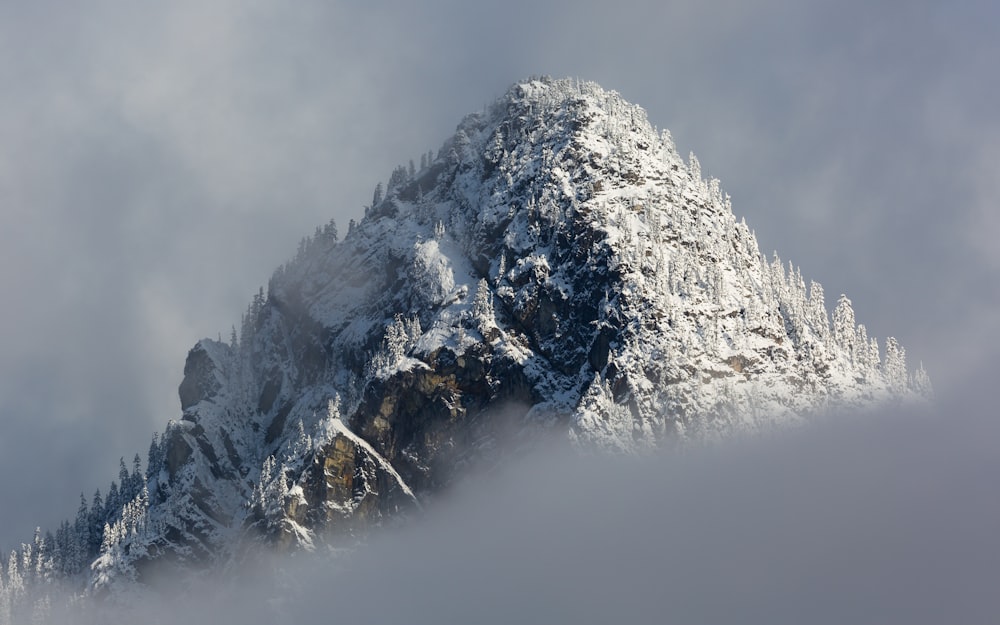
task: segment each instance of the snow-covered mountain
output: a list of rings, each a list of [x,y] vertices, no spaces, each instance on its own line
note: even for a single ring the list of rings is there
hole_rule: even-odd
[[[908,373],[903,349],[891,337],[882,346],[855,321],[850,301],[841,295],[830,317],[821,285],[805,282],[799,269],[762,255],[751,230],[736,218],[717,180],[703,180],[696,158],[681,159],[667,132],[656,133],[642,109],[592,83],[542,78],[518,83],[486,110],[467,116],[440,150],[394,171],[359,223],[352,222],[342,241],[332,222],[309,237],[254,298],[229,343],[202,339],[189,353],[179,391],[182,414],[151,444],[147,469],[125,469],[106,499],[82,503],[78,519],[12,555],[6,568],[4,597],[26,604],[28,594],[12,592],[13,583],[40,588],[55,578],[103,594],[142,580],[151,565],[185,567],[236,561],[257,541],[302,549],[371,527],[411,510],[475,463],[499,462],[543,433],[581,445],[628,452],[801,420],[826,409],[920,398],[931,391],[924,372]]]

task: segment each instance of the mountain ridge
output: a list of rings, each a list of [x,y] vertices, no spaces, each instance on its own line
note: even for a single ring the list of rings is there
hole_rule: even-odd
[[[179,393],[182,415],[153,441],[142,481],[127,473],[129,493],[99,515],[83,503],[84,519],[13,558],[14,567],[36,571],[50,558],[53,576],[84,583],[92,594],[127,592],[153,561],[189,568],[237,558],[246,540],[314,550],[332,532],[354,536],[410,510],[476,461],[503,462],[512,438],[526,445],[537,431],[563,432],[574,444],[628,452],[654,449],[677,440],[717,436],[805,419],[830,407],[853,407],[924,396],[931,389],[922,369],[909,375],[902,348],[890,338],[884,351],[855,320],[850,300],[841,296],[830,318],[819,283],[806,284],[800,270],[763,256],[750,229],[736,217],[717,180],[703,180],[697,158],[681,159],[667,132],[656,133],[643,110],[593,83],[539,78],[518,83],[484,111],[467,116],[434,158],[395,171],[342,241],[332,221],[302,243],[295,258],[279,268],[253,300],[229,343],[203,339],[189,352]]]

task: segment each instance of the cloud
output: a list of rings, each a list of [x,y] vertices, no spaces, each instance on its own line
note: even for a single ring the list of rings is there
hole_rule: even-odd
[[[550,448],[514,459],[493,472],[471,476],[405,525],[376,534],[364,547],[314,557],[285,555],[224,581],[176,582],[185,589],[134,603],[126,613],[100,614],[100,622],[125,622],[139,613],[145,622],[230,622],[257,623],[333,620],[358,623],[610,623],[896,623],[991,623],[998,608],[995,589],[1000,577],[995,566],[1000,550],[994,536],[1000,513],[992,479],[1000,468],[992,443],[1000,428],[983,408],[991,404],[979,380],[931,411],[907,409],[848,415],[764,437],[688,449],[683,453],[641,459],[570,454]]]
[[[129,457],[179,411],[176,396],[186,350],[201,336],[227,335],[256,289],[314,227],[336,217],[343,231],[395,165],[440,145],[464,114],[483,105],[519,78],[540,72],[595,80],[647,108],[653,124],[670,129],[682,152],[696,151],[706,172],[719,177],[767,251],[775,248],[833,295],[846,291],[872,335],[896,335],[937,380],[961,381],[1000,336],[989,312],[995,309],[994,186],[997,85],[988,79],[997,44],[988,26],[996,22],[996,7],[972,2],[944,8],[926,2],[893,9],[857,2],[828,7],[818,3],[583,3],[374,3],[178,2],[162,5],[104,0],[82,7],[42,2],[0,5],[0,226],[0,475],[0,500],[17,505],[0,505],[0,547],[29,538],[35,524],[51,527],[75,512],[78,493],[107,488],[120,456]]]

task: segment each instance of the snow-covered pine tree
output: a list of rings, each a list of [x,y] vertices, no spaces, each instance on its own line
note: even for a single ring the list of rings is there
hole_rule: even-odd
[[[40,586],[45,585],[51,582],[54,570],[53,561],[53,554],[54,542],[51,533],[42,534],[41,528],[37,527],[35,533],[33,544],[34,558],[33,563],[34,569],[33,578],[35,586]]]
[[[307,454],[311,449],[313,444],[312,439],[306,432],[301,418],[297,420],[295,437],[291,440],[291,444],[288,453],[285,455],[291,460],[303,460],[307,458]]]
[[[848,353],[852,363],[856,357],[856,346],[855,342],[857,338],[855,317],[851,302],[845,295],[841,294],[833,314],[833,332],[835,343]]]
[[[870,353],[866,347],[869,343],[866,327],[862,324],[858,324],[855,329],[855,337],[854,344],[856,348],[854,355],[854,362],[866,377],[870,378],[873,374],[877,373],[877,367],[871,362]]]
[[[252,494],[251,503],[254,512],[263,522],[263,530],[270,532],[279,527],[284,516],[284,509],[289,492],[284,463],[279,464],[274,456],[270,455],[263,461],[259,481]]]
[[[24,581],[19,571],[18,556],[16,551],[12,551],[8,559],[7,570],[7,585],[8,607],[12,622],[19,610],[23,601],[26,591]]]
[[[921,361],[916,371],[914,372],[911,386],[916,392],[921,394],[922,396],[929,397],[933,394],[933,390],[930,379]]]
[[[408,179],[407,169],[401,165],[395,168],[389,178],[386,189],[387,196],[392,197],[393,191],[396,191],[404,185],[405,185]]]
[[[809,287],[809,293],[807,319],[810,326],[813,331],[821,340],[825,342],[830,333],[830,324],[826,308],[823,287],[817,282],[811,281]]]
[[[335,219],[332,218],[323,228],[323,236],[325,241],[329,244],[335,244],[339,239],[339,233]]]
[[[125,544],[128,537],[127,530],[121,520],[112,524],[105,524],[103,531],[103,538],[100,553],[91,566],[91,572],[92,590],[96,592],[113,591],[137,580],[137,573],[131,559],[125,557]]]
[[[497,329],[493,299],[492,293],[488,283],[485,279],[480,279],[472,302],[471,311],[474,326],[487,341],[492,340],[499,333]]]
[[[688,167],[690,174],[690,180],[696,184],[700,184],[702,181],[702,176],[700,163],[696,156],[693,152],[689,152]]]
[[[893,336],[886,339],[886,346],[885,350],[886,354],[883,368],[883,372],[890,389],[896,393],[902,393],[906,390],[908,381],[905,360],[905,350],[897,341]]]
[[[867,350],[868,354],[867,358],[872,367],[877,370],[881,370],[881,359],[879,345],[877,339],[874,337],[870,337]]]
[[[26,590],[32,586],[34,569],[34,551],[31,543],[21,543],[19,569]]]

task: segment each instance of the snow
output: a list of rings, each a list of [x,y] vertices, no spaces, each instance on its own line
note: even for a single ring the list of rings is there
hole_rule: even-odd
[[[404,493],[417,500],[413,492],[390,463],[382,456],[366,441],[358,436],[347,427],[340,418],[335,417],[329,420],[329,426],[332,431],[349,439],[356,445],[362,448],[378,462],[380,467],[392,476],[396,481]]]
[[[348,425],[369,391],[381,382],[417,369],[433,369],[433,355],[446,348],[459,356],[471,350],[522,375],[536,401],[524,416],[524,427],[562,427],[578,444],[634,453],[678,440],[713,437],[795,423],[829,407],[912,400],[930,391],[924,373],[908,374],[903,349],[892,341],[881,362],[847,307],[830,319],[820,286],[807,287],[800,271],[763,256],[749,227],[737,220],[717,180],[703,180],[697,158],[681,159],[666,132],[657,134],[641,109],[590,82],[535,80],[514,86],[495,106],[467,118],[431,164],[410,180],[404,175],[342,241],[314,238],[272,278],[266,297],[252,303],[235,344],[201,340],[206,371],[190,373],[203,397],[165,432],[177,466],[164,466],[151,477],[147,528],[169,527],[183,538],[169,549],[182,559],[201,552],[221,553],[243,536],[266,487],[292,499],[303,497],[298,481],[307,461],[331,435],[344,436],[364,450],[412,498],[418,498],[387,457]],[[122,548],[130,540],[139,554],[146,538],[113,541],[92,571],[96,585],[131,575],[132,558]],[[315,544],[310,529],[286,517],[286,527],[302,547]]]

